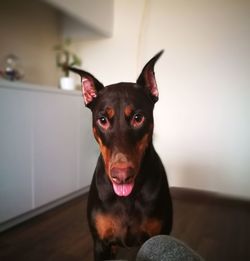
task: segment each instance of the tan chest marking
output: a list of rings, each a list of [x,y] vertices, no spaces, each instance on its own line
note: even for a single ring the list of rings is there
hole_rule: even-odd
[[[152,236],[160,234],[162,227],[162,222],[160,220],[153,218],[149,218],[147,219],[143,222],[141,226],[141,230],[145,232],[150,236]]]
[[[117,217],[107,214],[98,213],[95,218],[95,223],[98,235],[99,235],[100,239],[104,239],[117,238],[122,237],[126,232],[126,228],[123,227],[122,224],[121,220]]]

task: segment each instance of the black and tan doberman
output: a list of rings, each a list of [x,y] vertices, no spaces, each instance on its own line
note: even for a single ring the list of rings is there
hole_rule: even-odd
[[[133,246],[139,246],[146,240],[152,236],[160,234],[169,234],[172,227],[172,205],[166,173],[160,159],[153,146],[152,137],[154,124],[153,117],[153,111],[155,103],[158,99],[158,91],[154,71],[154,65],[163,52],[160,52],[147,63],[135,83],[122,82],[104,87],[94,76],[87,72],[74,68],[69,68],[80,75],[83,97],[86,106],[91,109],[93,116],[93,130],[94,136],[100,147],[100,154],[93,177],[88,198],[88,207],[87,212],[90,229],[94,240],[94,254],[95,260],[107,260],[115,257],[116,246],[128,247]]]

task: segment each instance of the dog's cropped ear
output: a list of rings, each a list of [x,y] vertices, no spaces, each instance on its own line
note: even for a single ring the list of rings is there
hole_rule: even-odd
[[[165,50],[162,50],[151,59],[144,67],[140,75],[137,80],[137,84],[140,86],[148,89],[152,98],[154,103],[158,101],[159,95],[159,94],[156,81],[155,78],[154,68],[155,64],[160,57],[164,51]]]
[[[90,105],[92,102],[97,96],[99,91],[104,88],[103,84],[98,81],[94,76],[87,72],[73,67],[68,67],[69,70],[78,74],[81,76],[81,83],[82,93],[85,105],[88,107],[90,107]]]

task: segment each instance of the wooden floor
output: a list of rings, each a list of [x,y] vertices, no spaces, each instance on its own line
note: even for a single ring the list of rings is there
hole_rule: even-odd
[[[197,191],[173,188],[171,189],[174,205],[174,225],[172,235],[183,241],[191,247],[207,260],[229,261],[232,260],[250,260],[250,203],[246,202],[229,199]],[[30,260],[35,261],[62,261],[66,260],[71,261],[92,261],[92,243],[86,220],[86,203],[87,195],[77,198],[61,206],[47,212],[26,222],[0,234],[0,261]]]

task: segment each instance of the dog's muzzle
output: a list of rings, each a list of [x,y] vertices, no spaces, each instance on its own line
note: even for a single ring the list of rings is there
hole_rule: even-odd
[[[135,180],[136,172],[134,167],[133,164],[126,160],[120,161],[119,160],[114,162],[111,164],[110,171],[110,177],[113,187],[114,191],[118,196],[122,196],[125,197],[130,195],[133,189]]]

